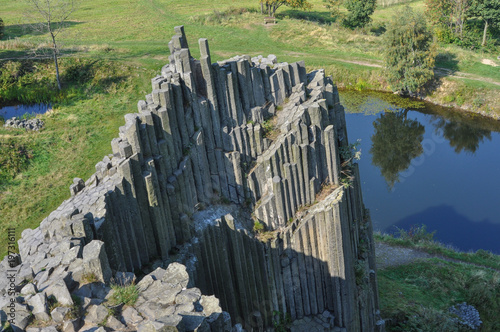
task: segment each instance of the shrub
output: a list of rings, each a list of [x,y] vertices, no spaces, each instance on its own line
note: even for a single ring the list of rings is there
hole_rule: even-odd
[[[253,228],[254,232],[258,233],[264,231],[264,226],[261,222],[257,221],[254,221],[254,225]]]
[[[376,0],[345,0],[344,5],[349,12],[343,20],[342,24],[347,27],[353,29],[359,27],[363,27],[367,25],[371,20],[371,16],[375,10],[376,6]]]
[[[405,94],[415,95],[429,82],[434,78],[433,70],[436,53],[432,33],[427,27],[424,17],[420,14],[413,11],[408,5],[401,11],[397,11],[390,23],[384,39],[387,78],[393,90]]]

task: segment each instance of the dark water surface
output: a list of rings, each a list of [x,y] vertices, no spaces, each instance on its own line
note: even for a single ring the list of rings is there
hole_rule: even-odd
[[[396,107],[393,95],[357,94],[350,92],[341,92],[341,99],[345,107],[348,132],[350,142],[361,139],[362,156],[359,162],[364,202],[370,210],[375,230],[394,233],[397,228],[409,229],[413,225],[426,224],[428,231],[436,231],[435,239],[465,251],[483,249],[500,254],[500,121],[491,120],[476,116],[467,116],[442,107],[427,104],[421,109]],[[389,98],[390,102],[382,100]]]
[[[13,117],[21,117],[26,114],[26,115],[35,114],[42,114],[46,112],[50,107],[50,105],[44,104],[22,105],[18,105],[8,106],[0,104],[0,116],[4,118],[4,120],[10,119]]]

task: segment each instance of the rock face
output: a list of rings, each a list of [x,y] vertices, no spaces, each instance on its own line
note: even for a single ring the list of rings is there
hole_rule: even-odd
[[[265,330],[282,317],[297,321],[295,328],[315,319],[328,330],[367,331],[384,330],[383,323],[378,316],[378,299],[371,223],[362,201],[358,169],[349,161],[344,112],[333,81],[320,70],[307,74],[304,62],[278,63],[275,56],[257,57],[240,56],[212,64],[207,39],[199,39],[200,61],[191,57],[183,27],[179,26],[170,44],[170,61],[152,81],[152,93],[138,103],[138,113],[126,115],[118,137],[111,142],[113,153],[96,164],[96,173],[85,182],[77,178],[71,186],[71,197],[45,219],[37,229],[24,231],[18,243],[22,264],[17,265],[17,288],[26,284],[25,279],[36,285],[25,288],[26,298],[17,300],[16,305],[26,307],[45,320],[50,320],[45,298],[52,295],[59,301],[70,304],[74,296],[80,297],[85,316],[76,318],[63,317],[64,310],[55,311],[53,320],[67,331],[99,324],[115,329],[199,331],[231,331],[231,324],[236,324],[234,330]],[[122,308],[120,317],[105,315],[110,281],[136,280],[130,273],[148,269],[151,263],[167,267],[156,269],[138,282],[139,298],[134,307]],[[264,229],[255,234],[252,229],[254,224]]]

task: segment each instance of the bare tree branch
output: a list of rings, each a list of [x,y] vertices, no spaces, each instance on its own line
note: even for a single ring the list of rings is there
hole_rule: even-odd
[[[79,0],[24,0],[28,8],[24,15],[25,18],[28,22],[29,29],[35,32],[50,35],[50,45],[51,56],[53,57],[56,70],[56,78],[59,90],[61,88],[58,61],[60,47],[57,40],[57,37],[62,30],[67,26],[66,22],[72,13],[73,14],[77,7]],[[36,48],[33,53],[36,57],[40,48]]]

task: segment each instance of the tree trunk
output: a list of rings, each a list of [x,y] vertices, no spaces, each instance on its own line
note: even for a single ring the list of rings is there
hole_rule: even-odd
[[[261,14],[263,14],[263,6],[264,6],[263,2],[260,3],[261,9]]]
[[[486,42],[487,31],[488,27],[488,20],[485,20],[485,25],[483,35],[482,44],[480,45],[484,46]]]
[[[58,86],[58,89],[61,90],[61,87],[60,78],[58,64],[57,49],[57,45],[55,40],[55,36],[51,33],[53,44],[52,51],[53,49],[53,56],[55,65],[56,73],[56,78]]]

